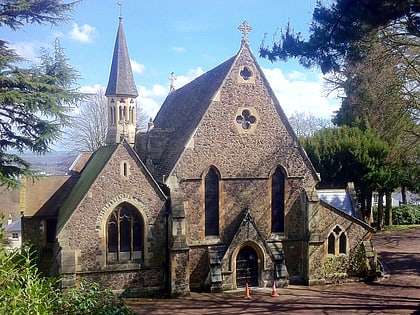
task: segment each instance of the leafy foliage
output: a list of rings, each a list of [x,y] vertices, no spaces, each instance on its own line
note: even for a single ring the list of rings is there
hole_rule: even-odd
[[[102,288],[96,283],[92,283],[84,281],[77,287],[72,287],[67,290],[59,301],[60,309],[60,313],[64,314],[75,315],[93,314],[104,315],[114,315],[133,314],[122,300],[114,296],[111,290]]]
[[[61,132],[61,128],[69,123],[68,111],[82,99],[82,95],[73,87],[78,79],[76,71],[69,65],[59,41],[55,42],[53,52],[44,49],[40,57],[40,63],[26,68],[20,66],[22,58],[16,54],[14,50],[10,49],[5,41],[0,40],[0,168],[0,185],[15,187],[19,185],[18,177],[22,175],[29,176],[34,174],[29,164],[17,155],[9,152],[14,151],[20,153],[27,150],[37,153],[49,152],[51,144],[59,138]],[[30,1],[14,0],[7,0],[0,3],[0,26],[18,30],[26,23],[49,23],[53,25],[64,22],[77,2],[68,3],[58,0],[34,0]]]
[[[344,126],[339,128],[333,128],[325,129],[315,132],[313,136],[303,140],[303,145],[315,167],[321,174],[322,181],[320,186],[327,187],[345,187],[348,182],[354,182],[360,184],[368,184],[368,181],[373,180],[369,175],[378,172],[382,169],[384,161],[389,151],[387,144],[383,141],[377,138],[371,130],[362,131],[358,128]]]
[[[111,290],[101,288],[97,283],[82,282],[79,286],[71,287],[61,292],[57,287],[60,278],[46,278],[41,276],[36,265],[36,254],[29,245],[24,245],[21,251],[15,250],[10,252],[0,245],[0,313],[14,315],[31,314],[66,314],[70,315],[85,314],[96,314],[100,315],[105,314],[118,314],[123,315],[132,313],[126,305],[123,300],[115,296]],[[0,226],[0,238],[3,238],[2,231]]]
[[[402,206],[394,208],[392,212],[392,220],[393,224],[399,225],[403,225],[420,224],[420,206],[406,205],[402,205]]]
[[[338,71],[346,60],[350,58],[354,60],[362,58],[364,52],[359,46],[353,44],[368,38],[374,33],[391,26],[398,27],[405,36],[420,37],[420,31],[420,3],[415,0],[337,0],[331,4],[325,5],[320,0],[314,10],[312,23],[310,29],[310,35],[308,40],[304,40],[299,33],[295,33],[288,23],[279,41],[272,43],[271,47],[266,45],[264,40],[260,48],[260,55],[272,61],[285,60],[296,57],[306,67],[319,66],[323,72]]]
[[[55,25],[68,21],[68,13],[72,11],[74,7],[79,1],[68,3],[66,3],[60,0],[33,0],[29,1],[15,0],[5,0],[0,3],[0,27],[7,26],[14,30],[16,30],[22,27],[26,24],[38,24],[47,23]]]
[[[3,248],[0,248],[0,313],[5,314],[54,314],[59,299],[58,290],[54,288],[57,283],[58,279],[49,279],[41,277],[34,262],[34,253],[29,246],[24,246],[21,253],[18,251],[9,252]]]

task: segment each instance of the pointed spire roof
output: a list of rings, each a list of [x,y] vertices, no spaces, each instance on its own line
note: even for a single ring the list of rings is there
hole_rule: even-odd
[[[138,95],[137,89],[134,80],[129,56],[126,41],[123,27],[122,18],[120,17],[119,25],[115,43],[109,79],[105,95],[108,96],[114,95],[123,96],[137,97]]]

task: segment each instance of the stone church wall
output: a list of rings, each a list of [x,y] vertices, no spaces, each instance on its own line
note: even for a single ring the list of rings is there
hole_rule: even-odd
[[[119,145],[113,155],[89,190],[84,198],[59,235],[60,246],[63,253],[74,253],[76,262],[75,271],[80,277],[93,278],[108,285],[115,290],[121,290],[131,285],[146,286],[160,286],[164,284],[166,240],[165,210],[163,197],[159,197],[157,190],[144,175],[136,164],[136,160],[124,146]],[[144,259],[143,264],[131,264],[128,268],[126,264],[110,264],[106,262],[106,221],[113,209],[121,203],[128,203],[137,208],[141,213],[145,222],[144,253]],[[126,161],[129,166],[129,175],[125,179],[121,174],[121,161]]]
[[[254,219],[263,239],[268,240],[271,236],[271,218],[270,175],[280,165],[284,170],[286,177],[285,200],[285,240],[287,244],[286,259],[290,265],[294,274],[301,276],[305,268],[302,261],[307,225],[304,205],[299,200],[305,186],[311,187],[316,184],[309,160],[304,159],[298,145],[280,117],[270,93],[248,50],[244,49],[203,117],[190,142],[174,170],[173,176],[183,179],[179,184],[185,210],[187,243],[191,246],[207,246],[221,244],[234,247],[231,242],[247,209]],[[203,179],[210,165],[216,167],[221,176],[219,210],[219,238],[206,238],[204,228],[204,188]],[[202,249],[193,248],[190,253],[191,282],[201,285],[204,280],[205,268],[198,266],[205,260]],[[249,132],[243,130],[235,121],[237,115],[241,113],[243,108],[249,108],[256,117],[256,126]],[[244,65],[253,71],[253,78],[248,83],[241,79],[239,73]],[[266,268],[273,268],[269,263]]]

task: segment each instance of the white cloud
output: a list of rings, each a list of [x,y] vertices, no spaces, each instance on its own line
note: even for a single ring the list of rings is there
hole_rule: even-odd
[[[168,94],[168,88],[161,85],[155,84],[151,89],[147,89],[147,87],[142,86],[138,86],[139,97],[137,99],[137,106],[141,108],[146,112],[148,116],[154,118],[159,110],[161,105]]]
[[[23,57],[29,61],[35,62],[39,61],[37,60],[37,56],[36,49],[37,51],[40,47],[40,43],[32,42],[18,42],[16,43],[10,43],[8,46],[16,51],[17,54]]]
[[[323,78],[320,74],[314,82],[313,80],[309,81],[305,75],[296,71],[294,71],[286,75],[278,68],[268,69],[263,67],[263,70],[281,106],[288,117],[295,111],[302,112],[309,112],[318,117],[330,118],[339,107],[339,101],[331,97],[326,97],[323,86]]]
[[[186,75],[181,75],[177,76],[175,72],[175,75],[176,76],[175,87],[176,89],[180,88],[193,80],[204,73],[203,69],[199,67],[198,68],[192,69],[190,69]],[[169,88],[169,84],[168,82],[168,86]]]
[[[179,47],[173,46],[172,45],[171,50],[178,53],[183,53],[187,51],[187,49],[183,47]]]
[[[133,73],[142,74],[143,74],[145,66],[144,65],[144,64],[139,63],[133,60],[130,60],[131,66]]]
[[[93,40],[93,37],[96,31],[95,27],[85,24],[79,27],[78,23],[73,23],[73,28],[69,33],[71,38],[77,41],[84,42],[89,42]]]
[[[79,88],[79,92],[84,93],[92,94],[96,93],[101,90],[105,90],[105,88],[98,84],[96,84],[92,86],[83,86]]]
[[[268,69],[262,68],[280,104],[288,117],[295,111],[302,112],[309,112],[317,117],[330,118],[334,111],[339,108],[339,100],[325,97],[323,86],[323,77],[320,75],[313,79],[309,80],[305,74],[295,71],[285,74],[278,68]],[[137,101],[137,106],[145,111],[148,116],[154,118],[168,94],[169,90],[169,74],[167,84],[154,84],[151,88],[144,86],[137,86],[139,94]],[[180,88],[204,73],[202,68],[198,67],[189,70],[187,74],[176,75],[176,89]],[[87,93],[94,93],[100,89],[106,89],[98,85],[92,86],[83,86],[79,91]]]
[[[139,96],[137,100],[137,105],[143,109],[150,117],[154,118],[159,110],[169,92],[169,74],[167,83],[168,82],[166,86],[159,84],[154,84],[150,90],[144,86],[138,86]],[[190,82],[205,72],[199,67],[194,69],[190,69],[186,75],[176,75],[175,88],[178,89]]]

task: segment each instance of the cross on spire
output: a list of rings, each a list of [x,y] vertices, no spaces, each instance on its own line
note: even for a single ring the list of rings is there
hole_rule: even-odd
[[[248,34],[252,29],[252,28],[248,23],[247,21],[243,21],[241,25],[238,26],[238,28],[242,34],[242,43],[247,43],[249,42],[248,38]]]
[[[120,21],[121,21],[123,17],[122,16],[122,10],[123,2],[117,2],[117,4],[119,7],[119,17]]]

